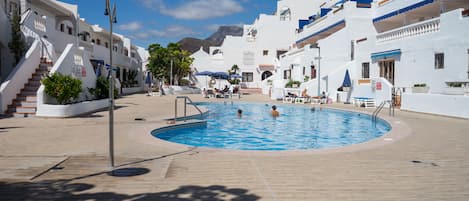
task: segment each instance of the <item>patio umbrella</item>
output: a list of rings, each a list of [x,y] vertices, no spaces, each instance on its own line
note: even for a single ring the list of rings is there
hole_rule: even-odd
[[[96,69],[96,77],[100,77],[101,75],[101,66],[99,63]]]
[[[145,84],[146,84],[150,85],[148,86],[151,87],[151,81],[152,83],[151,74],[148,70],[147,75],[145,80]]]
[[[230,77],[232,79],[237,79],[242,78],[242,76],[238,74],[231,74]]]
[[[351,81],[348,69],[347,68],[344,79],[342,86],[343,87],[351,87]],[[350,104],[350,96],[351,94],[350,89],[347,94],[347,99],[345,103],[343,104]]]
[[[351,81],[348,69],[347,68],[344,79],[342,86],[345,87],[351,87]]]
[[[228,79],[229,77],[228,73],[224,72],[216,72],[211,75],[211,76],[219,79],[221,78],[222,79]]]
[[[213,72],[207,71],[201,71],[203,72],[199,72],[194,75],[198,76],[210,76],[214,73]]]

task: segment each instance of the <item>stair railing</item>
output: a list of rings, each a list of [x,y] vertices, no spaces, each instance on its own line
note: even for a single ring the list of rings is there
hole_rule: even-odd
[[[187,106],[188,102],[192,105],[198,110],[200,114],[200,118],[204,117],[203,116],[203,113],[193,102],[188,96],[177,96],[175,100],[175,110],[174,121],[178,120],[177,119],[178,103],[178,99],[184,99],[184,122],[186,122],[187,118]]]
[[[372,116],[372,121],[375,122],[377,121],[377,117],[378,115],[387,103],[388,105],[389,103],[389,116],[394,116],[395,112],[394,111],[394,105],[392,101],[390,100],[385,100],[387,101],[382,101],[380,104],[373,113]]]

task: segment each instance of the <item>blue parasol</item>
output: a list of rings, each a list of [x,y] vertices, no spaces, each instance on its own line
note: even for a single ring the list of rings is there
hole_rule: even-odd
[[[345,87],[351,87],[351,81],[348,69],[347,68],[344,79],[342,86]]]
[[[145,81],[145,83],[150,85],[152,81],[151,76],[151,74],[148,70],[147,75]]]
[[[101,66],[99,63],[96,69],[96,77],[100,77],[101,75]]]
[[[242,78],[242,76],[238,74],[231,74],[230,77],[232,79],[237,79]]]
[[[207,71],[201,71],[203,72],[199,72],[194,75],[198,76],[210,76],[214,73],[213,72]]]
[[[224,72],[216,72],[214,73],[210,76],[214,77],[218,79],[228,79],[229,77],[228,73]]]

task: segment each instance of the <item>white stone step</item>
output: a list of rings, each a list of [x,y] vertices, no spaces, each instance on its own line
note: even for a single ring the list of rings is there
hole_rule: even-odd
[[[36,108],[34,107],[17,107],[16,109],[16,113],[25,113],[32,114],[36,113]]]
[[[13,113],[13,117],[18,118],[33,117],[35,117],[35,113]]]
[[[15,99],[19,101],[35,102],[37,101],[37,97],[35,96],[19,96]]]
[[[35,102],[22,101],[17,103],[20,104],[17,106],[28,107],[36,107],[37,105],[37,103]]]
[[[40,81],[38,80],[30,80],[28,84],[31,85],[36,86],[37,85],[41,85]]]

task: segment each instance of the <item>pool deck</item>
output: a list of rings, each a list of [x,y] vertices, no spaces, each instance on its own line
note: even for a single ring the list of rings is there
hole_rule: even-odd
[[[395,118],[387,117],[387,110],[379,115],[392,123],[393,129],[391,134],[368,143],[337,149],[310,151],[234,151],[194,148],[155,139],[149,133],[152,129],[168,125],[166,119],[174,115],[174,96],[146,96],[142,94],[136,94],[116,100],[118,108],[115,112],[115,141],[116,171],[111,172],[108,154],[108,111],[103,111],[75,118],[8,118],[0,119],[0,200],[156,200],[160,201],[189,200],[260,200],[265,201],[372,200],[438,200],[469,201],[469,120],[414,113],[397,110]],[[269,100],[265,95],[251,94],[232,101],[274,103],[281,108],[282,103]],[[375,109],[365,109],[342,104],[332,104],[327,107],[370,113]],[[193,101],[231,101],[222,99],[205,99],[198,95],[191,95]],[[188,106],[189,114],[198,114],[194,108]],[[143,118],[143,122],[134,119]]]

